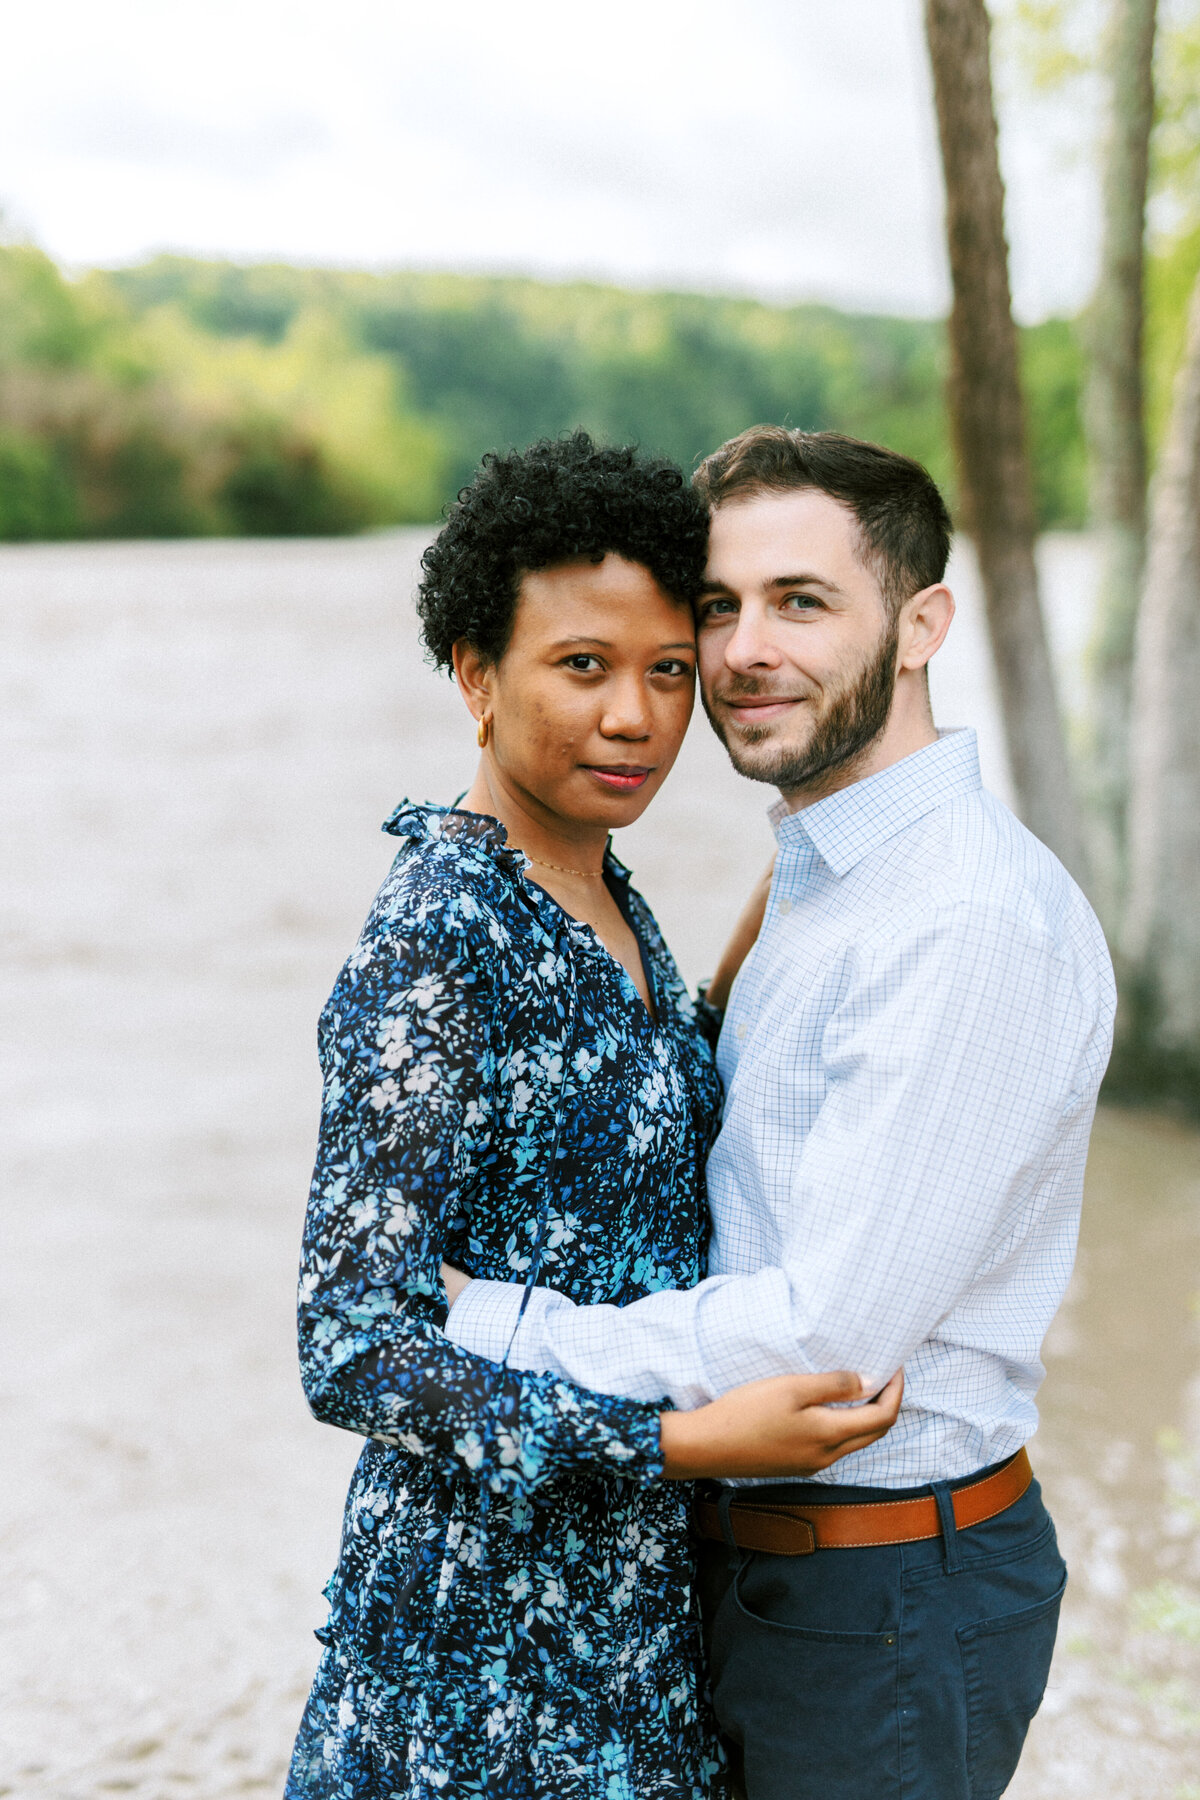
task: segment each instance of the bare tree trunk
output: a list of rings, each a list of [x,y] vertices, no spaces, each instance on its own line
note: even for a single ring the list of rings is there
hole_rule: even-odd
[[[1157,1076],[1167,1089],[1200,1101],[1200,277],[1193,292],[1187,347],[1176,385],[1167,440],[1154,484],[1148,560],[1136,636],[1131,749],[1130,888],[1124,947],[1141,979],[1140,1037],[1150,1057],[1162,1059]]]
[[[1024,822],[1081,878],[1084,858],[1038,591],[1032,487],[1025,440],[1016,333],[1011,310],[1003,195],[990,74],[988,14],[982,0],[925,0],[925,23],[934,83],[946,194],[947,239],[954,296],[950,320],[950,414],[960,481],[962,517],[977,551],[1014,784]]]
[[[1102,915],[1116,926],[1127,882],[1125,819],[1128,802],[1130,711],[1135,630],[1145,551],[1146,454],[1142,368],[1145,216],[1150,142],[1154,110],[1153,58],[1157,0],[1112,0],[1108,29],[1109,122],[1104,167],[1104,222],[1100,273],[1088,320],[1089,375],[1084,409],[1092,482],[1091,512],[1103,546],[1099,611],[1090,660],[1091,681],[1087,779],[1089,856]]]

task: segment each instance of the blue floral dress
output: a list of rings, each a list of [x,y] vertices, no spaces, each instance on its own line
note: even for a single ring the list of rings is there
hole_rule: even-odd
[[[591,1393],[554,1377],[519,1374],[466,1353],[444,1336],[443,1258],[482,1278],[551,1282],[579,1303],[627,1302],[658,1288],[693,1284],[702,1274],[707,1225],[703,1166],[718,1120],[719,1082],[680,978],[649,911],[610,852],[605,877],[641,944],[656,1016],[594,934],[525,878],[526,864],[494,819],[406,802],[387,824],[403,845],[321,1018],[324,1112],[304,1240],[299,1315],[303,1385],[316,1416],[368,1438],[349,1491],[321,1661],[292,1756],[289,1800],[648,1800],[706,1800],[727,1790],[707,1700],[692,1592],[685,1489],[662,1480],[657,1407]]]

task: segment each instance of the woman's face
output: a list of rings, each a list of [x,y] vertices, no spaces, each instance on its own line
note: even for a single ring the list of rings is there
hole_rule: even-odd
[[[616,828],[638,818],[667,776],[683,740],[693,707],[696,657],[692,609],[666,593],[644,567],[609,552],[598,565],[583,559],[528,573],[521,580],[510,644],[496,665],[477,665],[477,680],[491,714],[490,771],[518,801],[574,823]]]

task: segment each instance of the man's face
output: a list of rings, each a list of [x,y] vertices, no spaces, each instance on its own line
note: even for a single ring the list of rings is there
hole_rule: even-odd
[[[855,768],[886,727],[895,693],[898,636],[877,579],[856,555],[856,521],[850,510],[818,490],[759,494],[719,506],[713,515],[705,590],[698,609],[698,651],[703,700],[708,716],[740,774],[778,786],[785,794],[812,797],[854,778]]]

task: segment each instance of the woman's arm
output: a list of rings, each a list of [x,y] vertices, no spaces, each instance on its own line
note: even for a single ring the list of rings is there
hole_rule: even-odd
[[[321,1130],[305,1230],[299,1308],[301,1368],[306,1395],[317,1418],[425,1457],[445,1475],[469,1478],[496,1491],[528,1492],[561,1473],[587,1464],[648,1481],[662,1473],[658,1406],[593,1394],[554,1377],[512,1372],[452,1345],[443,1332],[447,1306],[438,1271],[445,1240],[480,1172],[490,1139],[494,1067],[489,1047],[494,949],[477,908],[459,911],[442,898],[395,926],[371,925],[342,974],[321,1020],[325,1084]]]
[[[708,1004],[718,1012],[724,1011],[735,978],[756,940],[763,922],[774,866],[774,857],[755,885],[730,937],[704,995]]]
[[[884,1436],[896,1421],[903,1394],[903,1373],[897,1373],[877,1395],[861,1404],[870,1389],[861,1377],[846,1372],[772,1377],[743,1385],[693,1411],[664,1411],[659,1420],[665,1479],[734,1478],[804,1479]],[[451,1308],[471,1278],[445,1262],[439,1271]]]
[[[843,1373],[773,1377],[743,1385],[694,1411],[662,1413],[660,1425],[666,1479],[759,1477],[780,1480],[802,1480],[882,1437],[896,1421],[903,1393],[903,1375],[898,1373],[875,1398],[862,1405],[846,1405],[863,1397],[865,1385],[859,1376]]]

